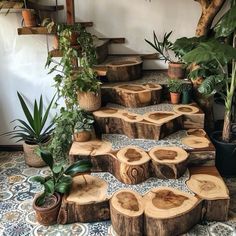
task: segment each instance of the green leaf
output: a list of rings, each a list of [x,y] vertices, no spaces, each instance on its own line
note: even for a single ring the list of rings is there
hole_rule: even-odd
[[[36,100],[35,99],[34,106],[34,115],[33,119],[34,119],[35,132],[37,137],[39,137],[41,129],[41,126],[40,117],[38,105]]]
[[[55,187],[55,191],[61,193],[68,193],[70,190],[72,182],[72,178],[69,179],[69,177],[66,181],[62,181],[56,184]]]
[[[18,97],[20,101],[21,106],[24,112],[26,118],[33,130],[35,129],[34,124],[33,118],[23,98],[20,94],[21,93],[17,92]]]
[[[44,186],[45,190],[44,191],[47,196],[49,196],[53,194],[54,194],[55,190],[55,188],[54,183],[52,179],[49,180],[44,183]]]
[[[81,160],[79,161],[78,161],[67,168],[64,173],[67,175],[71,175],[72,176],[78,173],[81,173],[89,171],[92,167],[92,164],[90,160]]]
[[[44,184],[45,182],[45,178],[41,176],[34,176],[29,179],[35,182],[39,182],[37,183]]]
[[[58,165],[54,165],[53,168],[53,172],[56,174],[60,173],[63,169],[63,165],[61,164],[56,164]]]
[[[236,27],[236,5],[235,5],[227,11],[221,19],[216,25],[214,28],[214,30],[216,33],[216,37],[227,37],[235,31]]]
[[[53,169],[53,165],[54,163],[52,154],[50,152],[46,150],[41,150],[40,152],[41,156],[45,163],[49,166],[51,170]]]

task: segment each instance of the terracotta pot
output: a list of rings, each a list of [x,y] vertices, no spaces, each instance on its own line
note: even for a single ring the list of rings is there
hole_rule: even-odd
[[[87,131],[80,131],[82,132],[78,132],[74,133],[74,141],[79,142],[85,142],[90,140],[91,138],[91,132]]]
[[[83,109],[87,111],[94,111],[98,110],[101,106],[101,91],[99,90],[96,94],[92,92],[78,92],[77,99],[78,97],[78,103],[81,109]]]
[[[24,26],[27,27],[33,27],[37,26],[36,19],[34,12],[30,9],[24,9],[26,10],[22,10],[22,15],[24,23]]]
[[[46,164],[42,159],[41,157],[36,154],[36,149],[39,148],[39,145],[37,145],[27,144],[25,141],[23,144],[24,156],[26,164],[32,167],[42,167],[46,166]],[[42,145],[42,146],[46,146],[51,141],[49,141]]]
[[[184,69],[185,64],[181,63],[174,63],[170,62],[169,64],[168,71],[168,76],[172,79],[181,79],[185,78],[185,67]]]
[[[53,194],[55,195],[50,196],[46,201],[48,204],[44,206],[37,206],[36,203],[37,198],[41,195],[36,195],[33,202],[33,209],[35,210],[36,216],[37,221],[42,225],[49,226],[57,223],[58,214],[60,209],[61,204],[61,200],[62,198],[60,194],[56,193]]]
[[[59,39],[58,35],[54,35],[53,40],[53,49],[59,49]]]
[[[180,100],[180,93],[170,93],[171,101],[172,104],[178,104]]]

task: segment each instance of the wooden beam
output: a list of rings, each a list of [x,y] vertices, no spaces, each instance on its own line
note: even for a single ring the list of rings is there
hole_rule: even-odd
[[[118,44],[124,44],[125,42],[125,38],[121,37],[119,38],[98,38],[101,40],[109,40],[109,43]]]
[[[75,17],[74,4],[74,0],[66,0],[66,4],[67,20],[67,24],[71,25],[75,24]]]
[[[143,59],[141,60],[154,60],[159,59],[159,57],[158,53],[148,54],[140,54],[136,53],[138,54],[109,54],[109,56],[119,56],[123,57],[130,56],[139,56]]]
[[[0,7],[1,11],[3,9],[22,9],[24,5],[24,3],[22,2],[15,2],[4,1],[0,2]]]

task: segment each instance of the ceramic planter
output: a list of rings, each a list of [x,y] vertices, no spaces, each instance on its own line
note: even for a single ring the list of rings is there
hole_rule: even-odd
[[[92,135],[91,136],[91,132],[87,131],[82,131],[80,132],[75,132],[74,135],[74,141],[79,142],[85,142],[90,140]]]
[[[181,63],[175,63],[171,62],[169,63],[168,72],[168,76],[172,79],[181,79],[185,78],[185,64]]]
[[[35,210],[36,216],[37,221],[42,225],[49,226],[57,223],[57,219],[61,204],[61,200],[62,198],[60,194],[56,193],[53,193],[55,194],[51,196],[46,199],[46,204],[42,206],[38,206],[36,205],[36,201],[39,196],[37,194],[33,202],[33,209]]]
[[[170,92],[171,103],[174,104],[178,104],[180,100],[180,93],[174,93]]]
[[[22,15],[24,23],[24,26],[27,27],[33,27],[37,26],[36,19],[34,12],[30,9],[25,9],[23,10],[22,11]]]
[[[183,91],[182,94],[182,104],[189,104],[191,101],[191,95],[190,91]]]
[[[87,111],[94,111],[98,110],[101,106],[101,92],[100,89],[97,93],[89,92],[78,92],[78,96],[77,97],[78,99],[78,103],[81,109],[83,109]]]
[[[215,146],[216,150],[216,166],[222,176],[227,177],[232,177],[236,176],[236,143],[230,143],[222,142],[220,139],[222,135],[222,132],[220,131],[216,131],[211,134],[212,141]],[[236,135],[235,138],[236,140]]]

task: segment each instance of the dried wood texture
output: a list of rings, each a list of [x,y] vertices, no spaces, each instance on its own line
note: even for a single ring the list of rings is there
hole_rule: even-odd
[[[109,199],[106,194],[108,185],[105,181],[96,177],[88,175],[78,176],[73,178],[72,188],[68,196],[63,197],[62,203],[58,218],[58,223],[63,224],[79,222],[92,222],[106,220],[110,219],[110,212],[109,205],[108,201]]]
[[[208,32],[211,27],[214,18],[217,14],[221,8],[225,1],[226,0],[210,0],[212,1],[206,0],[194,0],[196,1],[199,3],[200,3],[202,9],[202,13],[197,25],[196,34],[198,36],[202,36],[207,35]]]
[[[185,172],[187,168],[188,158],[188,153],[184,150],[182,148],[176,147],[165,147],[161,146],[163,147],[156,147],[150,150],[149,154],[152,160],[152,166],[154,173],[154,175],[160,178],[172,179],[176,179],[182,176]]]
[[[194,136],[201,137],[206,137],[206,132],[202,129],[191,129],[187,130],[187,135],[192,136],[190,135]]]
[[[144,215],[145,213],[145,231],[144,235],[151,236],[155,235],[166,236],[173,236],[182,234],[186,232],[199,222],[201,218],[201,214],[202,206],[201,200],[185,192],[180,191],[176,189],[167,187],[161,187],[153,189],[148,193],[144,196],[145,208]]]
[[[186,183],[189,189],[195,193],[200,198],[205,200],[203,208],[202,213],[204,220],[217,221],[226,221],[228,217],[229,203],[229,193],[227,188],[220,175],[216,176],[205,174],[199,173],[201,174],[193,174],[190,178]]]
[[[1,1],[0,4],[0,9],[22,9],[24,5],[24,2],[20,2],[8,1]]]
[[[161,100],[161,94],[162,88],[160,85],[153,83],[149,83],[140,85],[134,84],[126,84],[115,86],[111,86],[107,85],[102,87],[102,99],[104,103],[112,102],[118,104],[122,105],[126,107],[141,107],[151,105],[159,104]]]
[[[142,198],[139,194],[131,190],[126,189],[128,190],[121,190],[115,193],[111,199],[110,201],[110,205],[111,217],[112,225],[116,233],[120,236],[142,236],[143,234],[143,218],[144,206]]]
[[[128,111],[111,108],[105,107],[97,111],[93,112],[94,117],[97,124],[100,128],[102,133],[119,134],[124,134],[131,138],[155,139],[158,140],[181,129],[182,123],[182,116],[172,112],[162,112],[160,111],[147,113],[143,115],[136,114],[127,112]]]
[[[142,61],[141,57],[136,57],[132,56],[134,57],[110,57],[105,61],[101,64],[101,63],[95,67],[98,72],[98,74],[101,74],[100,71],[101,69],[104,76],[105,74],[108,80],[108,81],[113,82],[128,81],[135,80],[141,78],[142,74],[142,65],[143,61]]]
[[[197,148],[195,149],[201,148],[205,148],[209,147],[210,143],[210,140],[205,137],[199,137],[192,135],[190,135],[186,137],[181,140],[182,143],[187,146],[191,148]]]

